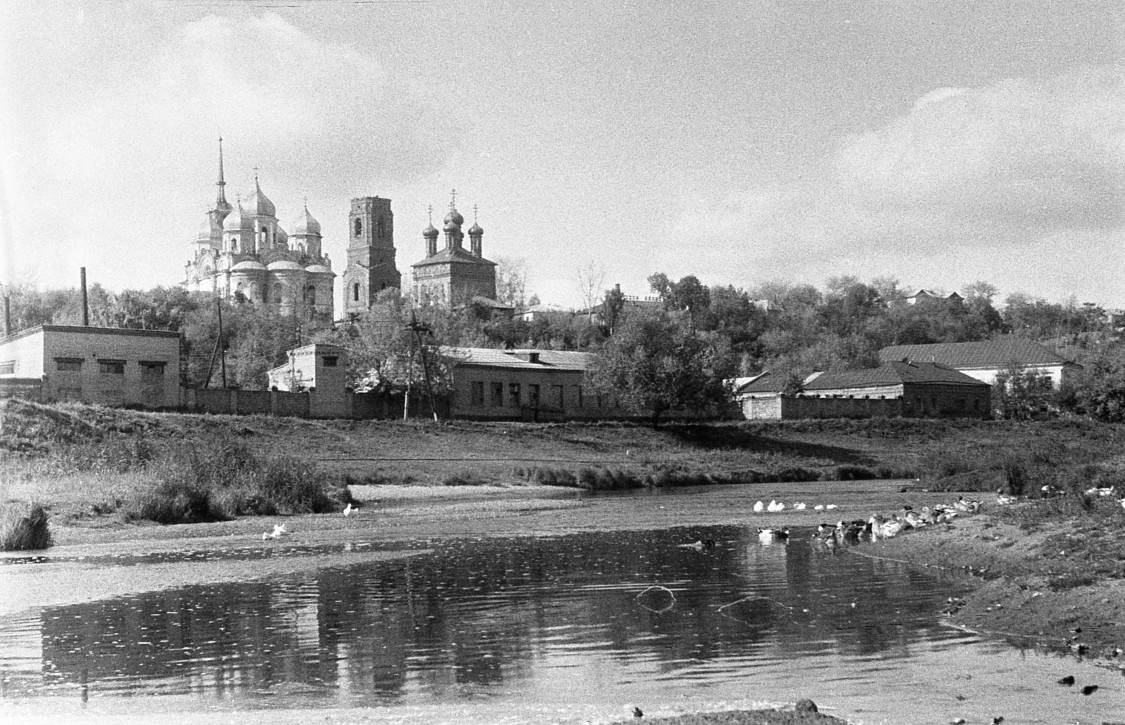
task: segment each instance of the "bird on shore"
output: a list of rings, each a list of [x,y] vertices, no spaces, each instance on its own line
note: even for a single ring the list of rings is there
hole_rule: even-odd
[[[1099,686],[1095,684],[1096,685],[1088,685],[1082,688],[1082,694],[1087,696],[1092,694],[1099,689]]]
[[[814,510],[817,511],[823,511],[826,507],[822,504],[818,504],[814,506]]]
[[[759,500],[754,505],[752,510],[756,513],[762,513],[765,509],[765,504]]]
[[[343,511],[343,516],[347,517],[358,513],[358,507],[354,507],[350,501]]]
[[[767,507],[767,511],[773,513],[782,512],[785,508],[785,504],[774,500],[771,500],[770,504]]]
[[[789,536],[789,529],[758,528],[758,536],[761,543],[766,544],[770,544],[776,542],[784,542],[788,540]]]
[[[997,489],[997,503],[1003,505],[1011,504],[1014,503],[1018,500],[1016,496],[1004,494],[1002,489]]]
[[[1068,675],[1058,680],[1058,684],[1069,686],[1074,685],[1075,681],[1075,677],[1072,675]]]
[[[807,504],[803,502],[795,502],[792,508],[795,510],[804,510],[807,508]]]
[[[638,719],[643,717],[643,711],[638,707],[634,706],[633,711],[633,717]]]
[[[277,539],[281,538],[283,535],[287,535],[289,532],[284,524],[278,524],[280,525],[275,525],[272,532],[264,532],[262,535],[262,540]]]

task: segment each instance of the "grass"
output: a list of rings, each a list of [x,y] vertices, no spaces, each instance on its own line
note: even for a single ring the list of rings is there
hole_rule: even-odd
[[[0,508],[0,551],[28,551],[46,549],[51,545],[51,536],[49,528],[49,517],[45,509],[38,503],[27,504],[9,503]]]

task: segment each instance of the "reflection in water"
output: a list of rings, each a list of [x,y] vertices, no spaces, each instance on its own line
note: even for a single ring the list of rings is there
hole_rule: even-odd
[[[651,677],[719,684],[744,677],[756,668],[798,658],[905,658],[913,643],[959,637],[936,624],[936,612],[959,585],[895,564],[814,550],[799,531],[788,544],[761,545],[754,530],[730,527],[697,528],[540,538],[470,540],[436,544],[432,554],[262,582],[198,586],[40,611],[37,620],[8,618],[0,642],[1,699],[22,701],[49,696],[118,698],[136,695],[179,695],[252,707],[303,704],[353,706],[488,697],[565,674],[610,690],[620,684],[590,672],[608,666],[622,680]],[[717,542],[712,550],[680,544],[708,538]]]

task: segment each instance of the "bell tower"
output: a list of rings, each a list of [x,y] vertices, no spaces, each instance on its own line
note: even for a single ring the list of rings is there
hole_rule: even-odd
[[[344,289],[344,309],[347,317],[354,318],[366,312],[383,289],[401,287],[401,277],[396,265],[396,251],[393,241],[393,217],[390,200],[375,196],[352,199],[348,228],[349,240],[347,266],[343,275]]]

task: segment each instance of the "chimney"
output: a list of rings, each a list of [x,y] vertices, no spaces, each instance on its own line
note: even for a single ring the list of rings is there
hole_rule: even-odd
[[[86,272],[86,268],[82,267],[80,270],[81,297],[83,318],[83,326],[89,327],[89,311],[87,291]]]

